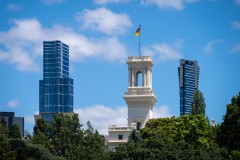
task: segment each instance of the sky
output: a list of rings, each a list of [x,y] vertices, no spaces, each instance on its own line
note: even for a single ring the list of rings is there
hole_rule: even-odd
[[[133,37],[136,30],[141,24],[141,55],[151,56],[153,60],[153,90],[156,96],[157,100],[153,110],[155,118],[176,116],[180,115],[178,69],[180,59],[197,60],[200,67],[199,89],[204,94],[206,105],[206,113],[209,119],[215,119],[217,123],[221,123],[226,112],[226,105],[230,103],[233,96],[240,92],[240,0],[36,0],[32,1],[20,0],[0,0],[0,111],[15,112],[16,116],[25,117],[25,130],[32,133],[34,122],[33,114],[38,114],[39,106],[39,80],[43,79],[43,41],[60,40],[70,46],[70,77],[74,79],[74,111],[79,114],[80,122],[85,127],[88,120],[92,123],[93,127],[103,134],[107,134],[109,125],[114,124],[121,126],[127,125],[127,106],[123,98],[128,86],[128,67],[126,63],[129,56],[138,56],[138,37]]]

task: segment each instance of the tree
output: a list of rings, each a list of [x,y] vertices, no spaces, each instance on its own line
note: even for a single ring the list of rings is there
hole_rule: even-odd
[[[39,144],[33,144],[31,141],[19,139],[10,139],[10,143],[12,147],[15,151],[17,153],[16,158],[18,160],[31,160],[29,159],[38,160],[36,159],[43,160],[63,160],[66,158],[59,157],[52,155],[50,151],[46,148],[43,146]]]
[[[44,119],[37,119],[36,122],[35,127],[34,125],[33,132],[34,130],[33,135],[32,142],[35,144],[40,144],[49,149],[50,144],[49,139],[47,133],[48,128],[46,123]]]
[[[177,142],[182,141],[187,142],[195,146],[208,146],[213,143],[214,137],[213,138],[213,133],[210,127],[209,123],[203,115],[185,115],[183,116],[177,117],[152,119],[148,121],[146,125],[140,132],[141,134],[143,139],[152,138],[152,137],[156,137],[164,139],[170,142]]]
[[[16,158],[16,154],[11,148],[10,143],[9,145],[8,132],[7,123],[5,119],[6,118],[1,118],[0,127],[0,160],[4,160],[8,159],[9,160],[15,160]]]
[[[8,130],[7,123],[4,117],[2,117],[0,123],[0,134],[4,134],[7,138],[8,136]]]
[[[130,135],[129,134],[128,141],[131,141],[135,143],[141,142],[142,139],[141,138],[139,132],[135,131],[137,130],[135,128]]]
[[[51,146],[50,151],[51,149],[52,153],[58,156],[60,156],[67,157],[68,155],[71,144],[70,137],[72,134],[69,128],[71,123],[71,118],[68,116],[63,114],[63,113],[59,113],[61,114],[54,115],[53,120],[50,125],[49,128],[49,137],[51,140]]]
[[[204,116],[205,116],[205,109],[206,107],[205,100],[201,91],[197,89],[194,94],[194,101],[192,105],[192,115],[196,115],[200,114]]]
[[[225,151],[216,146],[210,147],[208,148],[199,146],[197,147],[187,142],[182,141],[176,142],[170,142],[165,139],[157,137],[150,137],[152,138],[145,139],[139,143],[129,142],[127,144],[121,145],[115,148],[116,150],[115,152],[111,152],[111,159],[114,160],[126,160],[124,159],[133,160],[137,159],[140,160],[152,159],[165,160],[184,160],[188,159],[193,160],[199,159],[210,160],[224,160],[228,158]]]
[[[91,159],[99,160],[104,159],[108,159],[108,154],[105,149],[105,139],[103,135],[100,135],[98,131],[93,129],[93,128],[90,122],[88,120],[87,125],[88,127],[84,132],[82,147],[81,145],[80,148],[83,147],[81,154],[78,155],[78,159],[93,160]]]
[[[164,138],[171,142],[173,142],[175,138],[176,134],[176,124],[180,122],[178,121],[181,121],[180,118],[172,117],[170,118],[163,118],[151,119],[149,120],[144,128],[140,130],[141,135],[143,139],[151,137],[157,137]]]
[[[88,128],[85,130],[80,127],[83,126],[79,123],[79,119],[77,114],[70,116],[65,114],[61,113],[54,115],[52,122],[51,122],[48,127],[43,119],[38,120],[34,128],[33,142],[39,144],[43,144],[53,155],[58,156],[64,157],[64,158],[73,160],[82,159],[89,160],[94,159],[98,160],[103,159],[108,159],[108,153],[105,149],[105,138],[101,135],[95,130],[93,128],[89,121],[87,122]]]
[[[19,127],[18,125],[14,123],[15,124],[12,124],[9,134],[9,137],[12,138],[22,138]]]
[[[175,142],[182,141],[187,142],[190,144],[194,145],[196,147],[200,147],[198,146],[204,147],[208,147],[213,144],[214,140],[214,136],[209,123],[207,119],[202,115],[193,115],[187,116],[189,115],[185,115],[180,117],[180,120],[176,125],[177,132],[176,133]]]
[[[220,145],[220,146],[228,148],[230,151],[235,150],[240,150],[240,109],[240,93],[239,93],[231,99],[231,104],[228,104],[227,107],[226,113],[224,116],[223,123],[220,125],[219,132],[217,135],[217,140]]]

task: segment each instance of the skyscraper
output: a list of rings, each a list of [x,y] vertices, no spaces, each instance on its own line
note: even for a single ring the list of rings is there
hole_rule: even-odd
[[[199,79],[199,73],[200,69],[198,65],[197,61],[195,61],[180,59],[180,67],[178,67],[179,82],[180,92],[180,115],[189,114],[191,114],[192,110],[192,105],[193,101],[194,93],[198,87]]]
[[[43,44],[43,80],[39,80],[39,113],[41,117],[48,121],[52,120],[54,114],[61,112],[73,112],[73,80],[69,76],[69,46],[57,40],[58,41],[44,41]]]

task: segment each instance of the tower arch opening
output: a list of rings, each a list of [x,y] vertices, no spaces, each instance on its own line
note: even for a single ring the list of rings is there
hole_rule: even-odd
[[[136,74],[136,87],[143,87],[143,75],[142,71],[138,71]]]

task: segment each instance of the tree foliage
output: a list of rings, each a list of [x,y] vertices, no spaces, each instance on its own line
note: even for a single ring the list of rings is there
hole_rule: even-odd
[[[220,146],[228,148],[230,150],[240,150],[240,109],[240,92],[239,94],[233,97],[231,101],[231,104],[228,104],[227,107],[226,115],[224,116],[224,120],[222,124],[220,126],[219,132],[217,136],[218,144],[219,142]]]
[[[192,115],[196,115],[200,114],[204,116],[205,116],[205,107],[206,109],[205,99],[201,91],[197,89],[194,94],[194,101],[192,105]]]
[[[36,159],[49,160],[63,160],[64,158],[59,157],[52,155],[50,151],[46,148],[41,145],[37,144],[35,144],[31,143],[31,141],[19,139],[12,139],[11,138],[10,143],[12,147],[15,151],[17,154],[16,159],[22,160],[27,159],[31,159],[38,160]]]
[[[135,131],[137,130],[135,128],[129,136],[128,141],[131,142],[138,143],[142,141],[141,136],[139,133],[140,132]]]
[[[0,134],[4,134],[7,138],[8,136],[8,130],[7,123],[4,117],[2,117],[0,123]]]
[[[87,122],[88,127],[86,130],[82,129],[77,115],[68,116],[61,113],[54,116],[53,121],[47,126],[44,120],[38,120],[34,128],[34,132],[33,139],[35,143],[43,145],[51,151],[54,155],[64,157],[71,160],[78,159],[84,159],[88,160],[95,159],[107,159],[108,153],[106,152],[104,143],[105,141],[104,137],[94,130],[90,122]]]
[[[33,129],[34,132],[33,133],[32,142],[36,144],[40,144],[47,148],[49,148],[49,144],[47,132],[48,128],[46,122],[42,119],[38,119],[37,118],[36,123]]]
[[[214,146],[207,148],[199,146],[195,147],[195,146],[186,142],[170,142],[165,139],[157,137],[153,137],[145,139],[139,143],[129,142],[127,144],[121,145],[117,147],[115,152],[111,152],[111,159],[114,160],[136,160],[134,159],[141,160],[156,160],[154,159],[163,160],[194,160],[198,159],[209,160],[221,160],[226,159],[227,156],[226,151],[221,149],[216,146]]]
[[[149,120],[145,127],[140,131],[143,138],[145,138],[156,137],[165,139],[170,142],[177,142],[181,141],[183,142],[187,142],[193,145],[198,146],[196,145],[209,146],[213,141],[213,133],[208,122],[203,115],[195,115],[197,116],[189,115],[185,115],[177,118],[176,117],[166,118],[153,119]]]
[[[9,142],[8,135],[8,131],[7,124],[4,118],[1,118],[0,127],[0,160],[7,160],[5,159],[11,160],[15,160],[16,158],[16,153],[12,150],[10,145]]]
[[[9,137],[12,138],[22,138],[21,135],[20,129],[18,125],[16,124],[12,124],[9,134]]]

